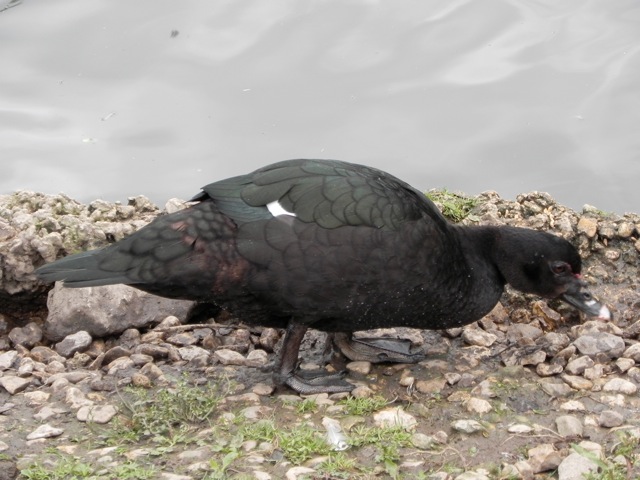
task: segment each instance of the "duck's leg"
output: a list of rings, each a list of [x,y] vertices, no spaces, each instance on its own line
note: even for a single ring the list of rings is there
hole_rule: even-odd
[[[337,332],[333,334],[333,342],[344,355],[349,359],[353,361],[368,361],[374,363],[392,362],[393,363],[417,363],[425,358],[424,353],[411,352],[411,343],[409,340],[386,338],[382,337],[378,338],[354,338],[350,332]]]
[[[342,379],[344,373],[329,374],[324,371],[316,371],[306,372],[298,369],[298,361],[299,349],[307,329],[305,325],[298,324],[290,321],[288,325],[273,375],[275,385],[285,385],[302,394],[349,392],[355,387]]]

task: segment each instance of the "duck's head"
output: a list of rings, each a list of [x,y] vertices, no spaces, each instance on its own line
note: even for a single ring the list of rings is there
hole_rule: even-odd
[[[496,254],[498,267],[508,284],[521,291],[535,294],[547,298],[559,298],[588,315],[604,320],[612,320],[612,315],[607,306],[599,302],[589,291],[586,283],[581,276],[581,259],[575,247],[566,240],[551,234],[523,228],[503,227],[500,231]]]

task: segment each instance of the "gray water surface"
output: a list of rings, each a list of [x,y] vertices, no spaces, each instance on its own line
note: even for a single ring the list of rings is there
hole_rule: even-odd
[[[128,196],[145,194],[161,206],[170,197],[188,198],[204,184],[290,157],[334,158],[372,165],[395,174],[420,189],[443,187],[472,194],[494,189],[507,198],[533,190],[548,191],[560,202],[579,210],[585,202],[611,212],[640,211],[640,4],[634,0],[564,1],[496,0],[492,1],[258,0],[26,0],[0,13],[0,194],[22,189],[53,193],[63,192],[83,202],[99,198],[125,201]]]

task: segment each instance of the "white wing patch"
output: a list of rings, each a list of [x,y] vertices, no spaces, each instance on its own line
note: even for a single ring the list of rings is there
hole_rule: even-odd
[[[296,217],[297,215],[284,209],[278,201],[277,200],[267,204],[266,206],[270,213],[275,217],[282,215],[286,215]]]

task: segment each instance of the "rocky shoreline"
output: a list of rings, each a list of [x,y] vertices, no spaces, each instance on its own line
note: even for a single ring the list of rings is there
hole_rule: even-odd
[[[584,471],[603,479],[639,478],[640,386],[640,218],[637,214],[614,215],[586,206],[581,213],[557,204],[548,194],[533,192],[508,201],[489,191],[479,196],[465,223],[516,225],[550,231],[573,241],[584,259],[584,275],[592,291],[611,307],[614,322],[583,321],[570,307],[509,291],[490,315],[466,328],[435,332],[404,329],[382,332],[409,339],[427,352],[427,360],[415,365],[371,365],[366,362],[348,363],[349,379],[358,386],[352,395],[322,395],[307,397],[272,391],[268,366],[279,346],[280,331],[246,326],[223,311],[210,319],[210,312],[202,312],[195,323],[184,324],[192,303],[163,300],[124,286],[71,289],[41,285],[32,272],[37,266],[73,252],[106,245],[138,229],[160,214],[184,207],[185,203],[174,199],[161,211],[141,195],[122,205],[97,200],[85,206],[65,196],[21,192],[0,197],[0,478],[164,478],[168,479],[235,478],[432,478],[436,479],[537,478],[579,479]],[[168,426],[158,427],[156,422],[175,407],[156,412],[140,429],[137,423],[152,406],[164,405],[164,395],[179,402],[183,410],[196,411],[202,405],[209,414],[168,420]],[[308,334],[301,351],[309,366],[323,364],[324,333]],[[344,436],[344,451],[335,448],[326,418],[337,421]]]

